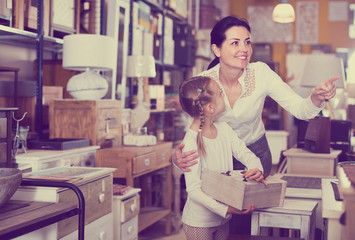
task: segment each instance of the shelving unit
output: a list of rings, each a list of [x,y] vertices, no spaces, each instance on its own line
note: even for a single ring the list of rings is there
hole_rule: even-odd
[[[146,4],[151,8],[151,12],[155,13],[162,14],[162,36],[166,35],[165,34],[165,18],[167,17],[171,18],[175,22],[182,24],[187,24],[187,19],[181,16],[173,11],[167,7],[165,7],[165,0],[162,1],[162,6],[154,2],[147,0],[131,0],[131,7],[134,2],[142,2]],[[157,76],[156,78],[159,79],[159,84],[163,84],[163,79],[164,71],[179,70],[183,72],[183,78],[187,77],[186,76],[186,68],[184,67],[173,64],[167,64],[164,59],[165,43],[163,36],[161,40],[160,50],[161,54],[160,55],[161,60],[156,60]],[[129,30],[130,28],[129,41],[129,49],[128,54],[131,55],[132,53],[132,44],[133,40],[132,35],[133,27],[130,23]],[[131,80],[129,86],[130,96],[129,101],[132,102],[133,98],[133,85]],[[130,18],[130,22],[132,22],[132,15]]]
[[[37,72],[42,73],[43,52],[46,50],[55,52],[59,51],[63,41],[61,40],[49,37],[44,37],[43,30],[43,1],[37,1],[38,16],[37,21],[37,34],[27,31],[9,27],[0,25],[0,42],[6,44],[11,45],[22,46],[28,48],[33,48],[37,49],[37,58],[38,62],[37,67]],[[42,80],[43,82],[42,74],[37,74],[36,101],[36,130],[40,137],[42,136]]]
[[[44,1],[36,1],[38,6],[30,6],[37,10],[37,26],[34,32],[23,30],[23,22],[24,15],[18,11],[24,11],[21,1],[19,8],[14,10],[18,16],[12,27],[0,25],[0,43],[8,45],[19,46],[30,49],[36,49],[37,58],[36,59],[36,72],[40,74],[36,74],[36,108],[35,115],[36,131],[39,137],[42,138],[43,132],[42,104],[43,94],[42,90],[43,82],[43,55],[44,51],[53,53],[53,59],[56,59],[58,54],[62,52],[62,47],[64,42],[63,39],[52,37],[44,34],[44,24],[48,24],[48,22],[44,22],[44,15],[49,13],[44,11],[45,4],[49,2],[44,3]],[[74,31],[78,34],[80,23],[80,9],[79,4],[81,4],[80,0],[73,0],[75,7],[75,22]],[[90,4],[89,18],[92,18],[94,14]],[[89,33],[93,28],[93,21],[89,21]],[[106,0],[100,0],[100,4],[104,6]],[[100,15],[100,21],[102,22],[104,16]],[[52,27],[58,29],[58,24]],[[103,28],[102,23],[99,27]],[[67,34],[71,33],[69,30]]]
[[[161,25],[158,24],[158,31],[152,31],[154,48],[158,48],[155,41],[160,41],[159,50],[159,54],[153,52],[156,59],[156,68],[157,74],[156,78],[151,78],[146,82],[150,85],[165,85],[165,96],[178,96],[178,87],[181,81],[187,78],[191,72],[189,67],[175,64],[175,59],[173,60],[173,64],[167,59],[165,54],[166,48],[164,37],[169,36],[173,41],[174,34],[171,35],[166,33],[167,28],[173,31],[173,26],[166,26],[167,18],[171,18],[174,24],[188,24],[188,19],[175,12],[166,5],[166,1],[160,1],[161,4],[148,0],[130,0],[131,9],[129,30],[129,34],[128,47],[129,45],[128,55],[135,54],[136,48],[132,45],[135,44],[133,40],[136,29],[136,26],[133,26],[134,18],[132,14],[136,13],[133,11],[134,3],[141,2],[149,6],[151,15],[161,19]],[[175,106],[167,106],[169,108],[163,111],[155,110],[151,110],[150,119],[145,125],[148,129],[149,133],[158,136],[163,136],[164,139],[160,139],[160,140],[176,142],[175,135],[176,137],[174,126],[176,115],[178,116],[179,112],[176,112]],[[128,107],[133,108],[134,92],[135,87],[134,84],[133,79],[127,79],[127,84],[129,91],[129,96],[127,100],[129,102]],[[164,76],[168,73],[171,77],[171,83],[167,84]],[[169,48],[169,51],[173,51],[177,54],[174,48],[173,49]],[[165,126],[161,126],[163,122]],[[160,134],[164,131],[164,135]],[[157,127],[158,123],[161,125]]]
[[[10,27],[2,25],[0,25],[0,43],[11,45],[20,46],[28,48],[36,49],[37,39],[37,34],[35,33]],[[62,49],[63,39],[55,38],[47,36],[45,36],[44,39],[43,46],[43,50],[58,53],[62,51]]]

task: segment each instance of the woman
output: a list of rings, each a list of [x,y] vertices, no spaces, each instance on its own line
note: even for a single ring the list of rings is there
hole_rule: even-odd
[[[213,28],[211,32],[211,46],[216,58],[210,65],[210,69],[198,75],[209,76],[218,82],[222,89],[225,95],[224,102],[225,100],[226,110],[218,119],[219,122],[226,121],[254,154],[259,157],[263,166],[265,177],[270,173],[272,163],[270,150],[265,135],[265,128],[262,121],[262,114],[265,98],[269,96],[298,119],[312,119],[323,109],[325,100],[333,98],[336,93],[335,85],[332,83],[340,77],[335,77],[327,80],[315,87],[308,98],[303,98],[298,95],[274,72],[264,63],[260,62],[252,63],[248,63],[252,54],[251,39],[251,32],[250,27],[246,21],[233,16],[229,16],[220,20]],[[182,171],[190,171],[189,167],[197,163],[195,159],[199,156],[196,151],[188,151],[183,153],[182,149],[185,145],[181,144],[177,147],[173,157],[173,161]]]

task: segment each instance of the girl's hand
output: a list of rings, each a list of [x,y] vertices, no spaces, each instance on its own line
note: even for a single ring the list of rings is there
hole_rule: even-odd
[[[244,215],[252,213],[256,208],[254,204],[252,204],[247,208],[249,209],[243,210],[239,210],[233,207],[229,206],[228,207],[227,214],[233,214]]]
[[[251,169],[244,173],[243,176],[248,179],[263,183],[265,186],[269,186],[268,185],[264,178],[263,174],[259,169],[255,168],[253,169]]]
[[[175,151],[173,154],[172,160],[176,166],[180,168],[183,172],[188,172],[192,170],[188,168],[190,167],[198,163],[197,162],[195,159],[199,157],[199,156],[196,150],[193,150],[183,153],[182,150],[185,145],[183,144],[181,144],[177,146]]]
[[[312,93],[311,94],[311,99],[314,105],[318,107],[320,107],[321,103],[326,100],[332,99],[336,94],[336,88],[334,82],[335,81],[341,78],[339,77],[341,76],[336,76],[321,83],[313,89]]]

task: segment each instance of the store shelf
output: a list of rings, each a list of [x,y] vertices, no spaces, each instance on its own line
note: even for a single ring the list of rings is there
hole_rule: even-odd
[[[154,109],[148,110],[152,113],[159,113],[172,112],[177,111],[173,108],[167,108],[163,110],[158,110]]]
[[[9,45],[19,46],[27,48],[31,48],[36,49],[37,47],[37,33],[35,33],[28,31],[22,30],[15,28],[0,25],[0,43],[6,44]],[[61,39],[45,36],[43,39],[43,50],[46,51],[56,52],[60,52],[62,51],[63,39]]]
[[[147,208],[142,208],[140,211],[138,225],[138,232],[140,232],[163,218],[167,217],[170,213],[171,215],[171,211],[172,210],[168,209],[153,207],[145,207]]]

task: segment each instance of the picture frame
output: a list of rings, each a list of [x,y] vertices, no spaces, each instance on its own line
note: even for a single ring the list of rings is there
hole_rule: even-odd
[[[106,31],[108,36],[112,36],[115,40],[115,47],[114,51],[118,53],[115,59],[115,67],[112,72],[111,81],[111,99],[116,99],[116,92],[121,101],[122,107],[123,108],[125,107],[126,89],[126,70],[128,51],[129,32],[130,12],[130,1],[126,0],[109,0],[108,5],[107,27]],[[118,88],[119,83],[121,87]]]
[[[351,4],[349,5],[350,15],[349,32],[349,38],[351,39],[355,39],[355,4]]]
[[[50,28],[51,36],[56,36],[56,32],[62,32],[68,34],[78,33],[79,24],[77,24],[78,18],[77,20],[77,15],[80,14],[80,0],[51,0],[51,26]]]

